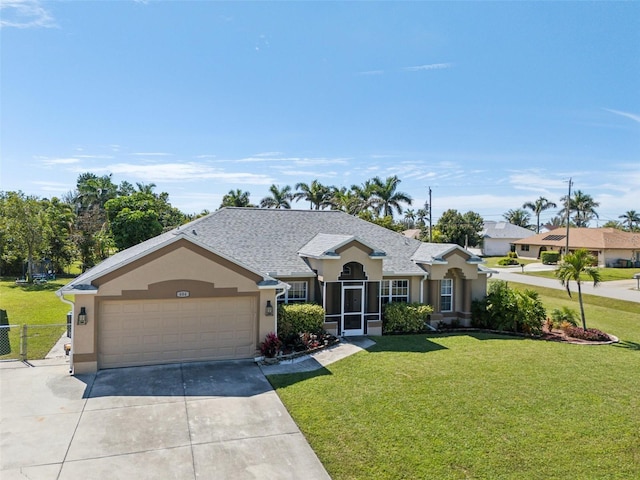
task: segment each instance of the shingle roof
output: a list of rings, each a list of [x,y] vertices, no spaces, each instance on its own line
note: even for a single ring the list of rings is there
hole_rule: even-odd
[[[352,240],[360,241],[374,250],[374,254],[382,256],[384,274],[424,274],[424,269],[416,264],[416,260],[428,260],[439,252],[443,254],[455,248],[462,248],[452,244],[426,244],[340,211],[330,211],[242,208],[232,208],[221,209],[114,255],[80,276],[63,289],[67,290],[79,284],[85,284],[116,268],[180,238],[185,238],[203,246],[220,255],[263,275],[267,281],[277,277],[313,276],[313,271],[299,253],[314,256],[320,256]],[[421,255],[414,256],[419,250]]]
[[[640,249],[640,233],[625,232],[614,228],[570,228],[569,237],[569,249],[583,248],[596,250],[613,249]],[[515,241],[514,244],[523,244],[562,247],[566,246],[566,231],[563,227],[558,229],[536,235],[528,238]]]
[[[484,224],[483,229],[480,233],[481,236],[485,238],[504,239],[519,239],[533,236],[536,233],[531,230],[505,222],[485,221]]]

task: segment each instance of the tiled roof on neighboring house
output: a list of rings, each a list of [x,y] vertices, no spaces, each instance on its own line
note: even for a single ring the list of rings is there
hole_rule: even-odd
[[[484,224],[483,229],[480,233],[481,237],[485,238],[506,239],[519,239],[535,235],[535,233],[531,230],[502,221],[498,222],[494,221],[485,221]]]
[[[625,232],[614,228],[570,228],[569,235],[569,248],[573,249],[582,248],[593,250],[616,249],[640,249],[640,233]],[[513,242],[515,244],[542,245],[546,246],[563,247],[566,245],[566,230],[562,229],[557,229],[550,232],[547,232]]]
[[[361,242],[373,250],[372,256],[381,256],[384,274],[423,274],[425,270],[415,261],[434,259],[438,252],[444,254],[453,249],[463,249],[455,244],[425,244],[374,224],[339,211],[327,211],[244,208],[223,208],[166,233],[118,253],[78,277],[63,289],[72,289],[75,285],[86,284],[113,270],[181,238],[185,238],[263,276],[265,281],[271,281],[275,277],[313,276],[314,273],[301,255],[322,256],[353,240]],[[420,255],[414,257],[420,248]]]

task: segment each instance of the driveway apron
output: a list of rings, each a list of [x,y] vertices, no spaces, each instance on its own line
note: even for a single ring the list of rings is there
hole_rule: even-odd
[[[0,476],[3,480],[28,478],[45,479],[107,478],[112,479],[265,479],[330,479],[324,468],[260,369],[250,361],[179,364],[104,370],[94,375],[69,376],[67,365],[30,367],[20,363],[0,365]]]

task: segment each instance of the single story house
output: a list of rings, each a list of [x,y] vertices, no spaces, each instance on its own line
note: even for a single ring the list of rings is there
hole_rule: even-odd
[[[483,230],[479,233],[482,239],[481,252],[482,256],[505,256],[512,250],[512,245],[515,241],[533,236],[536,233],[531,230],[502,221],[484,221]]]
[[[615,267],[630,263],[635,264],[640,262],[640,233],[625,232],[614,228],[569,228],[569,252],[583,248],[589,250],[598,260],[598,266]],[[562,227],[551,231],[539,234],[513,242],[519,257],[536,259],[540,257],[540,253],[544,251],[555,251],[564,252],[566,245],[566,229]]]
[[[389,302],[421,302],[434,306],[431,322],[458,320],[464,323],[469,321],[472,299],[485,297],[489,270],[481,266],[482,260],[457,245],[423,243],[339,211],[312,211],[246,208],[224,208],[116,254],[79,276],[56,293],[66,302],[66,295],[73,296],[72,367],[77,374],[106,368],[190,361],[253,358],[266,334],[277,330],[277,303],[316,302],[324,307],[326,314],[324,328],[335,335],[382,335],[382,307]]]

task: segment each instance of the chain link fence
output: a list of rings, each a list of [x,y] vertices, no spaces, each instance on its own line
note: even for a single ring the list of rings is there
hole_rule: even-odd
[[[51,350],[65,338],[68,339],[68,329],[66,324],[32,325],[22,324],[24,325],[0,325],[0,360],[34,360],[46,358],[53,351]]]

